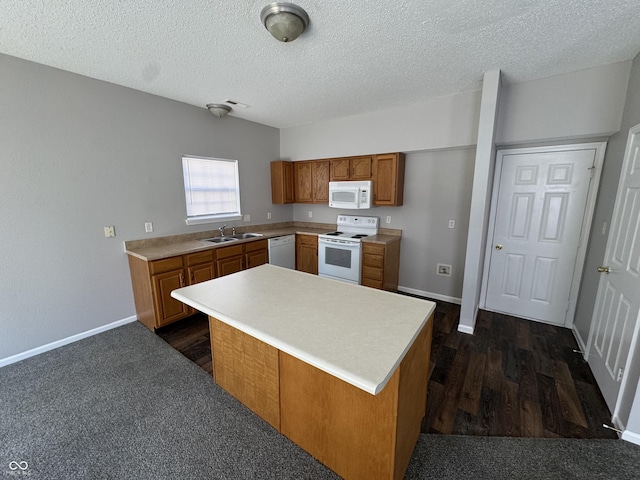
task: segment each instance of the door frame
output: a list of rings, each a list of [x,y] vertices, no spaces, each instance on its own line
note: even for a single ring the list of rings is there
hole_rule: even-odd
[[[582,224],[579,244],[573,273],[568,307],[565,317],[564,327],[573,328],[574,318],[586,255],[587,247],[593,218],[607,142],[576,143],[574,144],[552,145],[534,147],[501,149],[496,152],[496,158],[492,191],[489,223],[488,227],[479,308],[486,309],[486,301],[490,262],[493,248],[493,239],[495,228],[495,222],[504,155],[506,155],[583,150],[595,150],[595,155],[593,169],[585,206],[585,213]],[[522,318],[540,321],[523,315]]]

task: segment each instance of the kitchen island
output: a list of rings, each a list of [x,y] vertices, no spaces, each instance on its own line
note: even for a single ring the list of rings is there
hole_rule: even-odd
[[[215,381],[279,431],[344,478],[375,478],[398,479],[403,477],[419,434],[421,421],[424,416],[434,303],[427,301],[327,279],[270,265],[263,266],[172,291],[173,297],[209,315]]]

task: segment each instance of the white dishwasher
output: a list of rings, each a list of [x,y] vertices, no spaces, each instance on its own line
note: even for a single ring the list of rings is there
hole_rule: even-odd
[[[291,269],[295,269],[295,235],[288,235],[284,236],[276,237],[268,239],[269,263],[270,264]]]

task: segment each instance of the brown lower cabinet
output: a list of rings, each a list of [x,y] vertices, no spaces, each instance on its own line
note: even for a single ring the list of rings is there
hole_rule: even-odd
[[[391,291],[397,291],[398,285],[399,269],[400,247],[400,241],[396,241],[388,244],[379,244],[363,242],[362,247],[363,249],[361,279],[361,284],[369,287]]]
[[[296,270],[297,270],[313,274],[318,274],[318,239],[317,235],[296,234]]]
[[[268,263],[268,241],[264,239],[204,251],[157,260],[148,261],[129,255],[129,262],[134,298],[138,320],[152,331],[194,313],[193,309],[171,297],[171,292],[176,289],[233,273],[245,269]]]

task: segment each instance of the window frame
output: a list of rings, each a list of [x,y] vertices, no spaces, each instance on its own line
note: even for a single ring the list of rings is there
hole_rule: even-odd
[[[187,217],[185,221],[187,225],[196,225],[242,219],[242,214],[240,198],[239,165],[238,160],[209,157],[193,155],[182,155],[182,162],[183,181],[185,198],[185,208]],[[235,184],[233,188],[235,192],[237,211],[231,212],[210,213],[195,215],[189,215],[189,203],[192,190],[189,179],[187,167],[190,159],[197,160],[232,163],[235,167],[234,182]],[[213,183],[208,187],[214,187]]]

